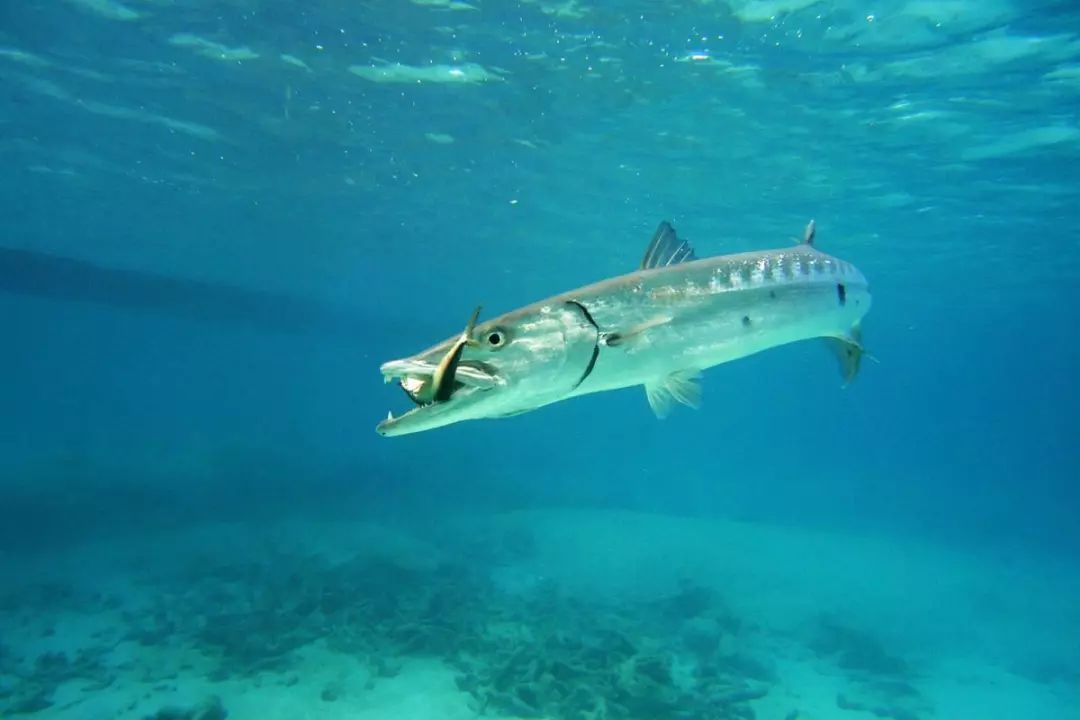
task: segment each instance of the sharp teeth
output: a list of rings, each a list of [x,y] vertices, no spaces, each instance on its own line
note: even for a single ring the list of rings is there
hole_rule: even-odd
[[[392,381],[393,377],[394,376],[388,375],[384,375],[384,384],[388,384]]]

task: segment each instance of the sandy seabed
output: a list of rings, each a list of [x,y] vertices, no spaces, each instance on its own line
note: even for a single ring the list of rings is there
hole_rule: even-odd
[[[611,511],[540,511],[444,519],[409,532],[366,522],[295,522],[270,525],[214,525],[0,560],[0,717],[231,720],[540,718],[548,720],[796,720],[1063,719],[1080,717],[1080,572],[1066,563],[1013,550],[976,552],[902,539],[827,533],[796,528]]]

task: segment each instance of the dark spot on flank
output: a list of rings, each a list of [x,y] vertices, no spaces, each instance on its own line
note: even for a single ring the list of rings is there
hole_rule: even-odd
[[[837,291],[838,301],[841,306],[846,305],[846,288],[844,284],[838,282],[837,286]]]
[[[770,289],[769,295],[770,299],[774,299],[776,298],[776,294],[775,291],[771,290]]]
[[[747,316],[743,316],[742,320],[742,324],[744,328],[749,328],[751,325],[751,319]]]

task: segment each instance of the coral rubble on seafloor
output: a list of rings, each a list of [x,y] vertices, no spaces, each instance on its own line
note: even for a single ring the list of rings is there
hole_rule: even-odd
[[[191,707],[183,707],[167,706],[150,715],[145,716],[142,720],[226,720],[228,714],[219,698],[211,697],[202,704]]]
[[[216,659],[215,678],[268,672],[288,673],[296,649],[319,640],[332,649],[364,660],[373,682],[397,674],[403,659],[419,656],[437,657],[458,671],[457,686],[472,697],[471,705],[479,712],[524,717],[553,716],[591,720],[647,717],[655,720],[706,715],[717,720],[753,718],[748,702],[768,693],[768,674],[761,663],[724,650],[720,638],[737,633],[737,626],[708,592],[686,586],[664,602],[608,607],[563,597],[555,587],[541,584],[528,594],[496,593],[486,577],[456,564],[424,569],[403,567],[382,559],[365,559],[328,567],[306,557],[194,575],[182,594],[161,593],[155,611],[142,614],[133,635],[146,643],[160,643],[168,636],[183,635]],[[336,701],[342,690],[329,686],[322,692],[323,701]]]
[[[914,686],[911,680],[912,671],[907,662],[889,653],[871,633],[848,626],[827,618],[822,618],[810,646],[821,656],[834,662],[847,676],[847,688],[837,694],[836,705],[839,709],[870,715],[887,720],[919,720],[932,714],[930,704]]]
[[[491,571],[461,564],[403,565],[386,558],[361,557],[337,564],[315,557],[281,556],[269,560],[195,567],[188,574],[150,581],[146,601],[136,608],[116,608],[122,630],[99,649],[76,656],[42,656],[35,666],[19,665],[23,690],[0,697],[0,712],[8,715],[47,707],[58,684],[77,676],[91,686],[109,684],[120,669],[108,660],[108,651],[119,644],[163,648],[199,657],[197,665],[213,682],[258,677],[258,681],[294,685],[302,649],[313,644],[357,660],[366,671],[366,690],[400,672],[404,664],[421,657],[436,658],[455,671],[457,685],[474,711],[494,717],[557,717],[578,720],[670,719],[749,720],[755,716],[750,703],[768,694],[773,676],[767,664],[740,649],[740,634],[746,632],[711,592],[688,583],[660,601],[604,603],[566,596],[554,583],[539,582],[525,591],[502,592],[491,581]],[[138,718],[217,720],[226,714],[218,701],[195,707],[147,707]],[[317,695],[325,703],[338,702],[356,690],[331,681]]]

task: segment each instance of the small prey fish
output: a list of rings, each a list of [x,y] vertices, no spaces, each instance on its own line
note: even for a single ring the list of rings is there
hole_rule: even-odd
[[[470,318],[464,331],[458,341],[453,345],[436,368],[432,376],[432,398],[434,402],[445,402],[449,400],[454,388],[455,374],[463,352],[466,346],[476,344],[472,337],[477,320],[481,311],[481,306],[477,306]]]
[[[550,297],[478,324],[479,307],[460,336],[452,337],[417,354],[382,364],[381,371],[387,383],[396,380],[418,407],[395,418],[391,413],[375,430],[386,437],[426,431],[467,420],[512,416],[577,396],[641,385],[656,416],[664,417],[677,402],[697,408],[702,397],[698,378],[702,370],[782,345],[811,338],[823,338],[837,359],[845,384],[855,378],[864,355],[859,324],[872,305],[867,278],[850,263],[816,249],[816,225],[811,221],[795,246],[698,259],[691,245],[678,237],[670,223],[661,222],[635,271]]]
[[[457,384],[456,375],[464,348],[470,345],[476,345],[476,341],[472,339],[475,325],[482,308],[478,306],[471,316],[463,333],[447,350],[430,375],[415,375],[400,378],[400,385],[410,399],[417,405],[422,407],[438,402],[445,402],[449,400]],[[387,377],[385,382],[390,382],[391,378]]]

